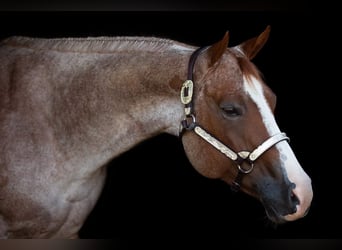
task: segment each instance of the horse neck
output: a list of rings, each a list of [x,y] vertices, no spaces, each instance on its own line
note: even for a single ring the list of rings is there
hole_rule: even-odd
[[[174,135],[178,135],[179,124],[184,112],[179,96],[181,86],[186,77],[187,63],[192,50],[188,48],[186,52],[181,50],[162,50],[155,52],[148,49],[129,50],[108,55],[98,61],[96,68],[96,76],[83,76],[77,82],[90,84],[97,87],[90,92],[86,88],[75,88],[77,96],[81,96],[80,102],[85,99],[84,104],[76,104],[86,106],[86,112],[80,112],[75,108],[69,107],[67,116],[74,115],[73,120],[77,117],[77,124],[83,124],[81,129],[74,129],[72,134],[67,135],[68,140],[76,139],[75,145],[84,145],[83,155],[91,157],[91,151],[102,159],[115,156],[128,150],[140,142],[144,140],[165,132]]]

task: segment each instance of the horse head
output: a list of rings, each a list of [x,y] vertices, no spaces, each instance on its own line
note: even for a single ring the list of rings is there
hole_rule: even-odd
[[[270,27],[268,26],[260,35],[233,47],[228,47],[229,36],[228,31],[221,40],[212,45],[198,50],[192,55],[189,64],[188,80],[183,84],[181,98],[184,105],[185,117],[182,123],[182,140],[185,151],[190,162],[199,173],[209,178],[222,179],[235,189],[239,189],[248,194],[260,200],[264,206],[269,219],[277,223],[295,220],[305,216],[310,206],[313,196],[311,180],[302,168],[290,146],[288,138],[278,127],[274,114],[276,103],[276,96],[265,83],[257,68],[251,61],[265,44],[269,37]]]

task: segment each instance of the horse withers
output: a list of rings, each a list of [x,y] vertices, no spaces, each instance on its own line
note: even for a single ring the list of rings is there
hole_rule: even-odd
[[[225,180],[234,190],[240,190],[260,200],[264,206],[269,219],[277,223],[299,219],[308,211],[313,195],[310,179],[301,167],[289,145],[287,136],[279,130],[273,113],[276,103],[276,96],[264,82],[252,60],[267,41],[270,30],[269,26],[260,35],[232,47],[228,47],[228,31],[221,40],[210,46],[201,48],[168,39],[152,37],[106,37],[51,39],[20,37],[10,37],[0,42],[0,238],[77,238],[80,229],[99,198],[106,176],[106,166],[113,158],[130,149],[145,139],[164,133],[181,136],[186,155],[196,170],[205,177]]]

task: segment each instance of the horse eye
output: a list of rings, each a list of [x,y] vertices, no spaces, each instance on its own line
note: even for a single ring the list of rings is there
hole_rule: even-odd
[[[241,115],[242,113],[240,109],[236,107],[232,106],[234,105],[230,105],[226,106],[226,105],[222,107],[221,108],[224,113],[224,116],[233,117],[237,117]]]

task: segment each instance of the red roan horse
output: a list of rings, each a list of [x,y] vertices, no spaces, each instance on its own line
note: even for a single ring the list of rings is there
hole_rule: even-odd
[[[280,132],[273,114],[276,103],[276,97],[263,81],[257,69],[250,60],[258,53],[268,39],[270,28],[268,27],[260,35],[233,47],[228,47],[228,32],[216,44],[198,49],[193,46],[166,39],[147,37],[114,37],[51,39],[36,39],[24,37],[11,37],[2,41],[0,47],[0,238],[78,238],[78,232],[97,201],[103,187],[106,175],[106,164],[112,159],[146,139],[164,132],[177,136],[181,135],[186,155],[196,170],[206,177],[222,179],[235,189],[239,189],[262,201],[269,219],[277,223],[299,219],[306,214],[313,196],[311,181],[298,162],[288,143],[286,135]]]

